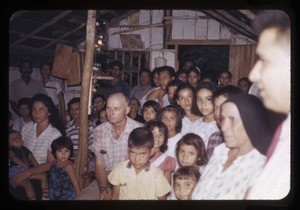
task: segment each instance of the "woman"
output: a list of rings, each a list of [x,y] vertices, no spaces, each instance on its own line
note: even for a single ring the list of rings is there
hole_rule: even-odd
[[[32,99],[32,103],[31,110],[33,122],[28,122],[22,127],[21,134],[23,138],[24,142],[24,146],[28,148],[33,154],[37,160],[39,164],[45,163],[53,160],[53,156],[51,153],[51,144],[53,140],[63,135],[64,133],[64,127],[59,117],[58,111],[51,98],[44,94],[36,94]]]
[[[199,199],[203,200],[242,199],[248,187],[251,186],[261,172],[266,160],[265,154],[271,140],[271,135],[270,124],[267,112],[260,100],[256,96],[241,93],[233,95],[221,105],[221,129],[225,142],[216,147],[213,154],[204,171],[192,195],[193,200]]]

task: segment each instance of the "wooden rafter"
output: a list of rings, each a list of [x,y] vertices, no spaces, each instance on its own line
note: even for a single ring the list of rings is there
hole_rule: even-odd
[[[225,17],[214,10],[202,10],[200,11],[206,14],[218,21],[226,25],[240,33],[246,36],[255,40],[257,39],[257,35],[255,34],[254,30],[248,28],[248,30],[244,29],[243,26],[243,25],[247,25],[241,21],[238,20],[234,17],[229,15],[224,11],[220,12],[223,14],[226,13],[227,17],[226,19]],[[236,19],[235,23],[234,21],[233,23],[233,19]],[[244,24],[241,24],[242,23]]]
[[[64,38],[75,32],[79,30],[87,24],[85,23],[83,23],[77,27],[69,32],[64,34],[58,38],[52,41],[46,45],[42,47],[39,51],[41,51],[58,42]]]
[[[59,14],[59,15],[52,19],[51,20],[40,27],[39,27],[30,33],[26,36],[16,41],[9,46],[12,47],[26,40],[35,34],[50,26],[51,25],[55,24],[58,21],[73,11],[71,10],[67,10],[63,12]]]

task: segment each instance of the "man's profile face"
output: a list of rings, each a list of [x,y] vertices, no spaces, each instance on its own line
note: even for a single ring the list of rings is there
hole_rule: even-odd
[[[274,28],[270,28],[263,31],[260,36],[256,51],[258,56],[258,60],[252,69],[249,75],[249,79],[256,84],[257,88],[259,89],[259,93],[262,98],[264,104],[267,108],[272,110],[276,112],[284,113],[288,113],[290,110],[290,73],[291,68],[290,47],[290,43],[284,43],[281,39],[277,38],[279,32]]]

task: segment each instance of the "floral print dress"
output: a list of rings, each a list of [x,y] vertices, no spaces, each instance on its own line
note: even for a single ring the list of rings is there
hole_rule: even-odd
[[[62,166],[55,163],[51,165],[50,170],[50,175],[49,192],[49,196],[50,200],[74,200],[76,196],[76,193],[70,178],[64,167],[68,164],[65,164]]]

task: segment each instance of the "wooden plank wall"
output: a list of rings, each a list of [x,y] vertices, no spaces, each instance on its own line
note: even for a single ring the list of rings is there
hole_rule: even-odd
[[[231,71],[232,75],[232,83],[233,85],[237,85],[239,79],[243,77],[248,77],[249,73],[251,69],[255,63],[256,59],[256,55],[255,51],[256,49],[256,45],[232,45],[230,46],[229,59],[229,70]]]

